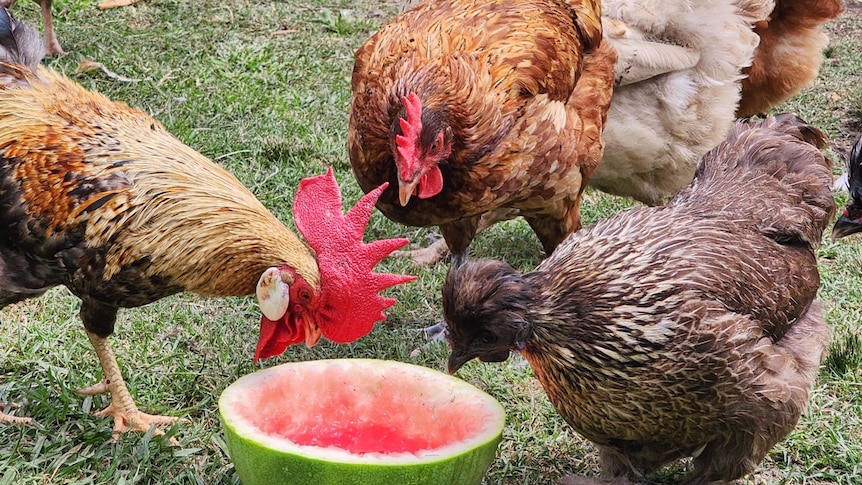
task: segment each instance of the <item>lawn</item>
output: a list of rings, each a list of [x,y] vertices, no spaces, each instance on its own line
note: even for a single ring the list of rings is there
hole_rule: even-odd
[[[278,1],[212,0],[150,0],[128,7],[99,12],[95,0],[55,0],[55,26],[67,55],[45,61],[87,87],[151,113],[179,138],[232,171],[281,219],[291,225],[291,204],[299,179],[334,168],[348,204],[355,202],[361,193],[350,171],[346,151],[346,126],[353,53],[371,32],[394,15],[398,6],[385,0]],[[251,360],[257,339],[258,310],[253,298],[205,299],[186,294],[168,298],[145,307],[121,312],[112,344],[132,393],[143,411],[187,418],[167,431],[180,443],[176,447],[150,435],[130,434],[111,442],[111,420],[92,416],[108,403],[106,396],[86,397],[73,392],[101,379],[101,371],[76,313],[80,302],[64,289],[52,290],[42,297],[10,306],[0,312],[0,400],[23,403],[17,414],[34,417],[36,427],[0,426],[0,484],[238,484],[219,427],[216,402],[220,392],[235,379],[256,369]],[[834,334],[834,350],[821,373],[809,407],[793,434],[773,449],[756,473],[743,483],[858,483],[862,470],[862,354],[858,340],[862,310],[862,239],[825,240],[819,254],[823,279],[821,293]],[[467,364],[458,375],[495,396],[506,407],[508,423],[497,458],[485,483],[544,485],[567,473],[597,474],[597,456],[592,446],[561,421],[523,360],[513,359],[500,365]],[[388,291],[400,301],[370,335],[353,344],[339,346],[323,341],[311,350],[299,345],[260,365],[266,368],[283,362],[336,357],[370,357],[401,360],[444,370],[448,347],[443,343],[428,343],[418,330],[441,319],[440,288],[447,266],[418,269],[406,261],[389,258],[379,269],[419,275],[417,282]],[[858,1],[850,0],[848,14],[830,24],[831,40],[819,81],[776,111],[795,111],[833,137],[828,154],[836,161],[835,174],[843,170],[843,158],[862,126],[862,23]],[[540,261],[541,247],[524,221],[498,224],[478,237],[471,248],[475,254],[505,259],[520,269],[529,270]],[[586,223],[631,207],[630,201],[589,190],[582,205]],[[403,236],[422,243],[434,230],[401,227],[374,213],[368,238]],[[40,26],[38,5],[22,0],[13,9],[19,17]],[[97,70],[78,72],[82,59],[97,61],[126,81]],[[835,193],[841,205],[847,194]],[[212,272],[232,270],[213,266]]]

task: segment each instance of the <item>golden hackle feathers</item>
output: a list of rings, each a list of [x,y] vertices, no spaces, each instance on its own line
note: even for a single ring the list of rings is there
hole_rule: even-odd
[[[178,140],[146,113],[87,90],[49,69],[38,67],[34,72],[17,65],[18,80],[2,87],[6,91],[0,99],[0,150],[4,157],[28,161],[17,165],[27,208],[36,217],[49,221],[47,233],[56,234],[85,223],[87,243],[90,247],[107,246],[105,278],[140,260],[148,260],[151,274],[171,274],[174,282],[203,295],[249,294],[266,267],[288,263],[313,286],[319,285],[319,274],[313,252],[267,210],[233,175]],[[84,184],[101,184],[86,201],[74,196]],[[220,211],[216,221],[211,217],[214,206]],[[172,266],[179,257],[185,264]],[[66,175],[58,176],[58,166]]]

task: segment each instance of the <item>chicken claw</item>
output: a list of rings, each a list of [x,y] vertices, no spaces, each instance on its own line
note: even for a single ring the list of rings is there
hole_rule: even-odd
[[[416,266],[421,267],[433,266],[444,259],[449,255],[449,250],[445,240],[441,238],[430,245],[424,248],[409,250],[402,250],[393,252],[392,255],[396,257],[407,258],[411,258]]]
[[[33,424],[32,418],[26,417],[20,417],[11,415],[0,411],[0,424]],[[9,403],[10,409],[18,409],[20,406],[14,403]],[[0,402],[0,409],[4,408],[6,407],[6,403]]]
[[[114,425],[112,435],[115,440],[122,434],[131,430],[145,432],[155,425],[154,436],[160,436],[165,434],[161,426],[170,425],[179,420],[175,417],[145,414],[139,410],[127,388],[107,339],[96,335],[88,331],[87,334],[96,352],[102,367],[104,376],[102,381],[79,391],[83,394],[93,395],[105,392],[110,392],[110,406],[94,414],[99,417],[112,416],[114,420]],[[173,445],[179,443],[172,437],[168,442]]]
[[[87,395],[96,395],[108,392],[110,391],[107,380],[103,378],[103,380],[99,382],[88,387],[76,390],[77,393]]]
[[[168,416],[147,414],[138,410],[136,405],[132,404],[131,409],[122,405],[116,407],[112,397],[112,403],[106,408],[94,414],[99,417],[112,416],[114,420],[114,424],[112,436],[117,441],[123,433],[133,430],[135,431],[146,432],[155,425],[154,436],[161,436],[166,433],[160,427],[175,423],[180,418]],[[171,438],[168,442],[172,445],[178,444],[175,438]]]

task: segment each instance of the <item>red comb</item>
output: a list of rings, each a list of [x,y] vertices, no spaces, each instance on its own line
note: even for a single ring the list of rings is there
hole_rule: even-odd
[[[402,95],[401,100],[406,110],[407,118],[400,118],[399,123],[401,128],[402,134],[396,136],[395,143],[401,159],[407,161],[410,165],[410,161],[415,158],[416,145],[422,128],[421,114],[422,110],[421,102],[418,96],[414,92],[410,92],[406,97]],[[412,173],[412,166],[410,170]]]
[[[415,280],[415,276],[373,273],[374,266],[393,251],[407,244],[407,238],[390,239],[364,243],[362,239],[376,201],[388,184],[386,183],[362,197],[346,215],[342,214],[342,198],[337,182],[330,167],[326,175],[303,179],[300,184],[293,207],[295,224],[310,246],[316,251],[321,277],[321,299],[319,307],[319,323],[322,333],[330,340],[337,343],[351,342],[369,333],[376,322],[386,319],[382,311],[396,303],[395,299],[382,297],[377,293],[391,286]]]

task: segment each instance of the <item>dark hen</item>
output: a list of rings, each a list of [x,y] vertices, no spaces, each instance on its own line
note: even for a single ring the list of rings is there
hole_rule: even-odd
[[[597,445],[605,478],[639,479],[671,461],[694,455],[694,467],[684,483],[703,483],[734,480],[752,472],[770,449],[794,428],[808,400],[830,333],[816,296],[820,281],[814,251],[834,211],[829,163],[817,149],[825,144],[825,135],[792,115],[783,115],[760,122],[736,123],[725,141],[704,156],[692,184],[663,207],[634,209],[598,223],[570,236],[534,271],[520,276],[504,262],[481,260],[450,268],[442,294],[451,348],[450,373],[475,357],[486,362],[504,361],[513,349],[524,354],[555,407],[573,428]]]

